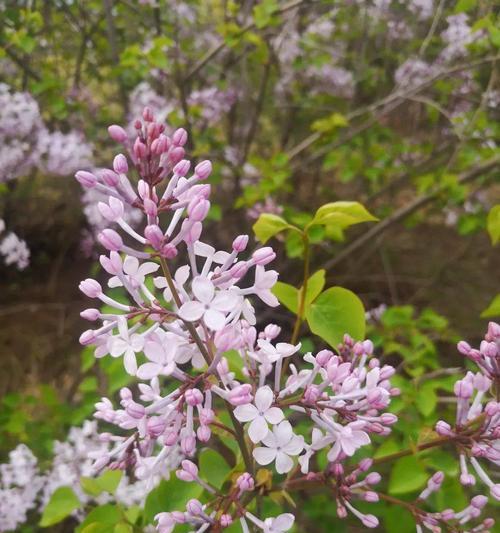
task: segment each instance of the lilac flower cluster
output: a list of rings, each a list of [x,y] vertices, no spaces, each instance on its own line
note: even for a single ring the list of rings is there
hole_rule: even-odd
[[[3,256],[3,261],[7,266],[11,265],[15,265],[19,271],[26,268],[29,263],[30,251],[25,241],[21,239],[13,232],[4,233],[6,227],[4,221],[0,218],[0,256]]]
[[[53,456],[47,469],[41,470],[37,459],[26,445],[21,444],[9,453],[9,462],[0,465],[0,531],[14,531],[27,521],[27,513],[34,511],[41,513],[56,490],[61,487],[71,487],[83,506],[93,502],[101,504],[115,501],[129,506],[136,505],[143,505],[147,491],[144,483],[139,480],[131,482],[127,475],[123,475],[114,496],[104,493],[96,497],[91,497],[82,490],[80,480],[81,476],[92,476],[94,472],[88,453],[104,453],[109,447],[109,442],[97,433],[97,422],[86,421],[81,427],[74,427],[70,429],[67,439],[63,442],[55,441]],[[84,517],[83,512],[77,511],[75,517],[80,520]]]
[[[4,182],[24,175],[36,168],[45,173],[61,176],[69,175],[81,168],[90,168],[92,160],[92,145],[86,142],[82,134],[74,131],[64,134],[60,132],[50,132],[43,123],[38,104],[30,94],[23,92],[13,92],[6,84],[0,84],[0,182]]]
[[[500,404],[499,400],[500,386],[500,325],[490,321],[485,337],[478,349],[474,349],[463,340],[458,345],[459,351],[479,367],[479,372],[475,373],[469,371],[463,378],[455,383],[454,391],[457,399],[456,421],[453,427],[445,421],[439,421],[436,426],[436,431],[444,437],[448,437],[456,445],[460,464],[460,482],[464,485],[475,485],[478,478],[486,485],[495,499],[500,500],[500,484],[493,482],[479,460],[500,465]],[[497,396],[489,396],[492,391]],[[471,474],[470,467],[475,474]]]
[[[199,483],[211,494],[206,481],[200,479],[188,460],[210,439],[219,409],[228,409],[235,427],[224,429],[237,437],[247,470],[243,475],[250,500],[256,495],[253,486],[254,461],[260,465],[273,465],[279,475],[290,472],[297,463],[305,476],[315,455],[324,449],[332,468],[338,468],[361,447],[370,443],[372,435],[387,436],[397,417],[384,412],[397,389],[392,388],[389,381],[395,370],[374,358],[371,341],[355,342],[347,335],[337,355],[327,350],[303,356],[304,369],[287,362],[297,357],[300,346],[277,341],[281,328],[271,324],[258,334],[255,310],[249,298],[253,296],[272,307],[279,304],[271,290],[279,274],[265,267],[276,257],[271,247],[258,248],[245,258],[240,257],[248,247],[248,235],[237,236],[228,252],[216,249],[200,240],[203,221],[209,212],[210,185],[202,183],[211,173],[210,161],[201,161],[190,174],[191,163],[184,158],[187,133],[181,128],[167,136],[165,126],[157,121],[148,107],[135,125],[137,136],[133,144],[120,126],[109,127],[110,136],[128,148],[129,159],[121,153],[114,158],[113,169],[105,169],[98,175],[82,170],[75,175],[83,186],[109,196],[97,205],[104,218],[119,225],[123,235],[111,228],[103,229],[98,238],[110,254],[101,256],[100,263],[109,276],[108,287],[122,287],[129,297],[127,304],[109,297],[97,279],[85,279],[79,286],[84,294],[107,305],[106,313],[93,308],[82,311],[82,318],[102,324],[81,334],[81,344],[95,346],[95,357],[122,357],[126,372],[140,379],[138,398],[127,388],[121,389],[119,409],[106,397],[96,404],[96,417],[118,427],[125,435],[107,436],[114,446],[104,453],[94,453],[95,467],[133,468],[136,476],[151,488],[182,458],[181,479]],[[185,511],[158,516],[158,531],[170,531],[176,523],[192,522],[200,532],[217,523],[224,528],[237,518],[246,532],[248,520],[265,531],[285,531],[294,521],[287,515],[262,522],[237,501],[242,488],[237,486],[217,501],[227,509],[220,518],[209,505],[190,500]],[[140,232],[132,229],[123,218],[125,204],[142,211],[146,227]],[[310,443],[291,425],[289,412],[314,424]],[[237,377],[233,363],[226,354],[230,350],[244,372]],[[129,177],[133,167],[139,178],[136,188]],[[345,499],[345,507],[360,517],[364,516]]]

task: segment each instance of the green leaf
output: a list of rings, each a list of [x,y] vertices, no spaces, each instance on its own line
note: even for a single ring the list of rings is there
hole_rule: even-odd
[[[59,487],[52,495],[48,503],[44,509],[40,522],[40,527],[47,527],[60,522],[71,514],[72,512],[80,507],[80,501],[71,488],[67,487]]]
[[[308,279],[306,296],[305,301],[305,308],[307,309],[311,304],[319,295],[323,289],[325,284],[325,270],[321,269],[315,273]]]
[[[228,465],[221,455],[212,449],[206,449],[200,454],[199,461],[199,468],[202,478],[209,481],[209,483],[218,489],[220,489],[228,476],[230,469]]]
[[[371,214],[363,205],[358,202],[340,201],[326,204],[322,206],[317,210],[311,225],[316,224],[320,224],[328,226],[332,226],[343,229],[359,223],[379,220]]]
[[[184,482],[173,476],[170,480],[161,482],[156,488],[151,491],[147,497],[144,508],[144,516],[146,523],[152,523],[155,515],[161,512],[166,512],[175,510],[184,509],[187,501],[193,498],[199,498],[204,489],[197,484]]]
[[[348,119],[343,115],[336,112],[325,118],[314,121],[311,127],[312,130],[322,133],[329,133],[335,130],[340,127],[344,127],[348,125]]]
[[[95,508],[88,514],[83,522],[76,529],[76,533],[113,533],[114,527],[123,518],[120,509],[114,504],[105,504]]]
[[[253,14],[255,25],[258,29],[262,29],[271,23],[272,17],[277,10],[279,6],[277,0],[264,0],[253,8]]]
[[[487,218],[487,229],[490,235],[493,245],[495,245],[499,242],[500,238],[500,204],[493,207],[490,211]]]
[[[415,456],[407,456],[409,457],[404,457],[395,462],[391,474],[389,484],[389,492],[392,494],[403,494],[415,491],[419,489],[425,485],[428,479],[428,475],[423,465],[419,462]]]
[[[433,382],[426,382],[418,389],[415,400],[416,405],[421,414],[426,417],[430,415],[434,411],[437,404],[437,400],[438,398],[435,390],[435,386]]]
[[[272,237],[286,229],[294,227],[286,222],[283,218],[273,214],[265,213],[259,216],[259,218],[253,226],[253,230],[256,238],[264,244]]]
[[[97,496],[103,492],[107,492],[111,494],[114,494],[121,480],[123,472],[119,470],[106,470],[103,474],[96,478],[85,477],[81,477],[80,480],[81,485],[85,492],[92,496]]]
[[[481,318],[487,318],[500,316],[500,294],[497,294],[486,309],[481,313]]]
[[[476,6],[477,2],[477,0],[459,0],[456,5],[455,8],[455,13],[457,13],[466,12],[471,10]]]
[[[133,533],[133,527],[125,522],[119,522],[114,528],[114,533]]]
[[[141,511],[141,509],[139,506],[135,505],[128,508],[124,510],[124,514],[126,518],[130,523],[135,524],[140,515]]]
[[[364,307],[361,301],[353,292],[341,287],[332,287],[321,294],[311,305],[306,311],[306,317],[310,328],[313,333],[319,336],[335,348],[338,344],[342,342],[344,334],[347,333],[355,339],[363,339],[365,332],[365,312]]]
[[[298,310],[299,296],[299,292],[296,288],[289,284],[281,282],[277,282],[272,289],[272,293],[277,297],[281,304],[282,304],[293,313],[297,314]]]

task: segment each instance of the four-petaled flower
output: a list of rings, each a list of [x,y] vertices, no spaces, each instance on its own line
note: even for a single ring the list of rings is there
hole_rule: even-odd
[[[115,336],[110,336],[107,341],[107,347],[111,356],[116,358],[122,355],[124,356],[123,361],[125,369],[130,375],[135,375],[137,371],[137,363],[135,353],[142,351],[144,340],[142,336],[134,333],[130,335],[126,318],[122,316],[118,318],[118,327],[119,335]]]
[[[144,283],[147,275],[157,271],[159,267],[159,264],[152,262],[145,262],[140,264],[138,258],[131,256],[126,256],[123,265],[123,273],[125,274],[125,278],[133,288],[140,288]],[[118,276],[112,276],[107,283],[110,288],[124,286]]]
[[[192,322],[203,319],[207,327],[215,331],[221,330],[226,325],[226,314],[231,311],[238,302],[239,298],[236,292],[229,290],[216,290],[212,282],[208,279],[199,275],[193,280],[192,287],[192,291],[196,300],[185,302],[180,308],[178,314],[185,321]]]
[[[359,421],[343,426],[337,423],[334,423],[335,429],[335,442],[328,454],[328,461],[335,461],[341,451],[348,456],[352,456],[358,448],[359,448],[370,443],[370,439],[367,433],[357,428],[365,426],[364,421]]]
[[[144,353],[150,362],[144,363],[138,368],[137,375],[140,379],[144,379],[149,380],[160,375],[170,375],[176,368],[175,362],[176,346],[174,343],[166,344],[162,344],[156,340],[148,340],[144,345]]]
[[[290,530],[293,525],[295,518],[291,513],[285,513],[273,518],[266,518],[264,521],[264,526],[263,533],[282,533]]]
[[[289,472],[293,466],[293,459],[289,456],[296,456],[303,450],[304,444],[304,440],[302,436],[294,434],[291,424],[285,420],[273,428],[262,441],[266,447],[259,447],[254,449],[253,455],[256,461],[261,465],[268,465],[275,460],[276,471],[280,474]]]
[[[240,422],[251,422],[248,428],[248,434],[253,443],[257,443],[263,440],[269,432],[268,423],[275,425],[283,421],[284,415],[281,409],[277,407],[271,407],[274,399],[274,394],[269,386],[263,386],[257,390],[254,401],[255,405],[251,404],[247,404],[236,407],[234,414]]]

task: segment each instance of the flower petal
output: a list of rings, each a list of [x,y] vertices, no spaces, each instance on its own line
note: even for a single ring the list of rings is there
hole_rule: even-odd
[[[238,301],[239,297],[234,291],[226,290],[218,291],[216,295],[211,303],[210,307],[219,311],[228,312],[232,310],[236,305]]]
[[[201,302],[207,304],[211,302],[214,296],[215,290],[214,286],[211,281],[205,277],[199,276],[193,280],[192,286],[192,290],[195,297]]]
[[[273,402],[274,396],[271,387],[267,386],[260,387],[257,391],[255,395],[255,399],[254,403],[260,412],[264,412],[268,410]]]
[[[294,515],[290,513],[284,513],[275,518],[272,523],[272,529],[278,532],[285,532],[289,530],[292,526],[295,520]]]
[[[290,455],[297,455],[303,450],[304,446],[304,440],[302,436],[294,435],[289,443],[282,447],[282,450],[286,453]]]
[[[237,406],[234,411],[235,417],[241,422],[247,422],[252,420],[258,416],[258,412],[255,406],[251,403],[243,405]]]
[[[271,463],[276,457],[276,449],[263,447],[258,447],[253,450],[253,456],[257,463],[261,465],[267,465]]]
[[[136,257],[130,256],[127,255],[123,263],[123,271],[127,274],[133,276],[136,274],[139,268],[139,261]]]
[[[278,424],[284,420],[284,416],[283,412],[280,408],[276,407],[271,407],[266,411],[264,415],[266,419],[270,424],[274,425]]]
[[[253,443],[255,444],[261,441],[265,438],[269,431],[267,423],[264,417],[260,415],[256,416],[250,424],[248,430],[248,434]]]
[[[159,375],[162,369],[161,365],[154,363],[145,363],[140,366],[137,371],[137,377],[141,379],[149,380]]]
[[[276,455],[276,461],[275,465],[276,467],[276,471],[281,474],[289,472],[293,467],[293,460],[285,453],[279,450]]]
[[[144,353],[149,360],[161,365],[165,364],[166,360],[166,355],[162,345],[155,341],[147,341],[144,346]]]
[[[277,425],[274,429],[274,433],[278,446],[283,446],[289,443],[292,438],[293,434],[293,430],[291,424],[286,420]]]
[[[207,327],[214,331],[218,331],[224,328],[226,321],[226,316],[221,312],[213,309],[209,309],[205,311],[203,318]]]
[[[204,306],[200,303],[195,301],[191,301],[183,304],[178,312],[179,316],[184,320],[191,322],[198,320],[203,316],[204,310]]]
[[[133,375],[135,375],[137,371],[137,364],[136,357],[134,351],[130,348],[126,350],[123,361],[124,363],[124,367],[128,374]]]

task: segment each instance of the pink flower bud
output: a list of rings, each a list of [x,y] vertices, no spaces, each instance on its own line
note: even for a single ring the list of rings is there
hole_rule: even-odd
[[[204,160],[197,165],[194,170],[194,174],[199,178],[197,179],[203,180],[205,179],[211,174],[212,170],[212,165],[210,161],[208,160]]]
[[[339,503],[337,503],[337,514],[338,518],[345,519],[348,515],[347,511],[345,507]]]
[[[455,383],[454,388],[454,392],[457,397],[463,399],[468,399],[472,396],[473,392],[473,387],[468,381],[460,380]]]
[[[144,236],[153,247],[155,250],[159,250],[163,244],[164,236],[161,230],[158,225],[148,225],[144,231]]]
[[[113,171],[109,169],[103,169],[101,172],[101,177],[104,183],[109,186],[111,187],[115,187],[117,186],[119,182],[119,178],[117,174]]]
[[[316,360],[317,364],[321,367],[325,367],[333,356],[333,352],[329,350],[321,350],[316,356]]]
[[[154,120],[154,116],[152,111],[148,106],[144,107],[142,114],[143,119],[147,122],[153,122]]]
[[[191,164],[188,160],[183,159],[177,163],[174,167],[173,169],[173,173],[178,176],[183,177],[189,172]]]
[[[172,259],[176,257],[178,252],[176,247],[173,245],[169,243],[167,243],[162,247],[160,251],[162,256],[166,258],[167,259]]]
[[[185,393],[184,397],[187,404],[191,406],[194,406],[199,405],[203,403],[203,396],[202,392],[198,389],[192,388],[194,389],[188,389]]]
[[[493,497],[497,500],[500,500],[500,484],[494,484],[494,485],[490,487],[490,492]]]
[[[190,219],[191,220],[196,222],[204,220],[208,213],[210,208],[210,202],[206,200],[202,199],[194,198],[188,206],[187,212]]]
[[[158,438],[161,434],[162,435],[166,427],[165,423],[160,417],[154,416],[149,418],[147,422],[147,429],[149,436],[154,438]]]
[[[238,487],[241,491],[251,491],[253,490],[255,485],[254,480],[252,477],[249,473],[246,472],[241,475],[237,479],[236,483]]]
[[[108,127],[108,132],[111,138],[115,141],[119,143],[122,143],[126,141],[128,137],[126,132],[121,126],[117,125],[112,125]]]
[[[220,518],[220,523],[223,528],[229,527],[232,524],[233,520],[230,514],[222,514]]]
[[[96,280],[88,278],[79,283],[79,287],[80,291],[84,293],[87,297],[92,298],[99,297],[102,293],[102,288],[100,284]]]
[[[358,468],[361,472],[365,472],[369,470],[373,464],[373,460],[369,458],[365,458],[359,461]]]
[[[177,443],[178,439],[179,436],[177,432],[173,431],[171,431],[164,436],[164,444],[167,446],[172,446]]]
[[[181,128],[178,128],[174,133],[172,137],[173,144],[176,146],[183,146],[187,143],[188,135],[185,129]]]
[[[99,259],[101,265],[107,273],[112,274],[110,275],[115,275],[119,274],[122,270],[122,263],[120,255],[116,252],[111,252],[109,259],[106,255],[101,255]]]
[[[435,430],[440,436],[453,436],[454,434],[452,430],[450,425],[444,421],[441,420],[436,423]]]
[[[198,468],[192,461],[188,460],[183,460],[181,463],[182,468],[176,472],[177,477],[182,480],[190,482],[195,480],[198,475]]]
[[[186,510],[192,515],[194,516],[198,516],[202,514],[203,512],[203,507],[201,503],[196,499],[193,499],[189,500],[186,506]]]
[[[127,414],[133,418],[138,419],[140,419],[144,417],[146,413],[144,406],[133,401],[130,401],[127,405],[125,411],[126,409]]]
[[[232,244],[232,248],[235,252],[239,253],[243,252],[246,248],[248,244],[249,239],[248,235],[239,235],[239,236],[235,238]]]
[[[113,168],[116,173],[120,174],[124,174],[128,172],[128,165],[126,157],[122,154],[117,154],[119,155],[116,155],[113,161]]]
[[[98,309],[88,308],[80,313],[80,316],[84,319],[90,321],[95,321],[100,317],[100,313]]]
[[[368,528],[375,528],[379,525],[379,521],[375,516],[371,514],[368,514],[363,516],[362,521],[363,525],[364,525]]]
[[[466,473],[464,473],[460,475],[459,479],[460,483],[464,486],[471,486],[475,485],[476,481],[473,475]]]
[[[251,402],[253,398],[251,393],[252,389],[251,384],[242,384],[244,385],[239,385],[234,388],[229,392],[228,396],[228,400],[233,406],[243,405]]]
[[[247,262],[243,261],[240,261],[235,264],[229,269],[229,273],[230,273],[232,278],[238,280],[242,278],[248,271],[249,266]]]
[[[488,323],[488,328],[486,337],[488,341],[490,341],[494,340],[499,337],[500,337],[500,324],[499,324],[492,321]]]
[[[379,500],[378,494],[376,492],[372,491],[367,491],[363,493],[363,499],[368,502],[373,503],[378,502]]]
[[[464,355],[468,355],[471,349],[471,347],[467,342],[462,340],[457,344],[457,348],[460,353]]]
[[[470,504],[474,507],[478,509],[482,509],[487,503],[488,502],[488,498],[486,496],[482,495],[477,495],[472,498]]]
[[[480,347],[480,351],[484,356],[492,358],[496,357],[498,353],[498,348],[495,342],[492,342],[482,341]]]
[[[103,202],[98,202],[98,208],[102,216],[108,220],[113,222],[117,220],[122,217],[124,212],[124,208],[123,203],[118,199],[110,196],[109,201],[109,205]]]
[[[146,157],[147,153],[147,148],[145,144],[139,139],[141,138],[137,138],[133,146],[133,152],[137,159],[142,159]],[[122,173],[126,173],[128,169],[128,166],[126,171],[122,171]],[[116,169],[118,173],[118,171],[115,166],[115,171]]]
[[[232,327],[228,326],[217,332],[216,332],[214,340],[215,345],[219,351],[224,352],[236,347],[239,343],[239,339],[236,333]]]
[[[265,327],[264,332],[265,338],[271,340],[275,339],[279,335],[281,331],[280,327],[274,324],[269,324]]]
[[[441,486],[444,480],[444,473],[440,471],[438,471],[430,478],[427,484],[427,487],[432,491],[438,491]]]
[[[378,484],[381,480],[381,475],[377,472],[371,472],[366,476],[365,481],[368,485],[374,485]]]
[[[127,387],[122,387],[120,390],[120,397],[122,401],[122,403],[123,405],[123,402],[127,402],[131,400],[132,400],[133,396],[131,390]]]
[[[484,409],[485,414],[490,417],[491,417],[495,416],[499,411],[500,413],[500,403],[498,403],[494,401],[489,401],[486,405]]]
[[[198,240],[201,235],[202,230],[202,226],[201,222],[198,221],[193,224],[189,229],[184,236],[184,240],[187,245],[192,244]]]
[[[151,144],[151,150],[152,154],[156,155],[160,155],[167,152],[169,147],[168,140],[167,136],[162,135],[161,136],[153,140]]]
[[[276,255],[271,247],[264,247],[257,250],[253,253],[252,258],[255,264],[262,266],[266,265],[275,259]]]
[[[89,172],[85,171],[79,171],[74,175],[77,180],[83,187],[88,188],[92,188],[96,185],[98,181],[97,177],[93,174]]]
[[[455,517],[455,512],[451,509],[446,509],[440,513],[443,520],[448,521],[453,520]]]
[[[213,410],[208,408],[202,408],[199,413],[200,423],[204,425],[208,425],[212,423],[213,422],[215,418],[215,414]]]
[[[157,215],[157,206],[155,202],[149,198],[145,198],[143,201],[145,213],[149,216],[154,217],[158,216]]]
[[[84,346],[90,345],[94,342],[96,338],[95,334],[93,330],[86,330],[80,335],[79,340],[80,344]]]
[[[188,436],[181,439],[181,448],[184,454],[188,455],[192,455],[194,452],[196,448],[196,438],[193,436]]]
[[[211,431],[209,427],[205,425],[200,425],[197,430],[197,437],[200,441],[205,443],[209,441],[211,437]]]
[[[98,240],[104,247],[110,251],[120,251],[123,246],[123,242],[119,234],[115,231],[111,229],[104,229],[98,236]]]
[[[173,148],[170,152],[168,156],[169,161],[174,165],[179,162],[184,158],[185,154],[185,150],[181,147],[178,146]]]
[[[391,425],[395,424],[398,420],[397,416],[391,413],[383,413],[381,416],[381,422],[385,425]]]

